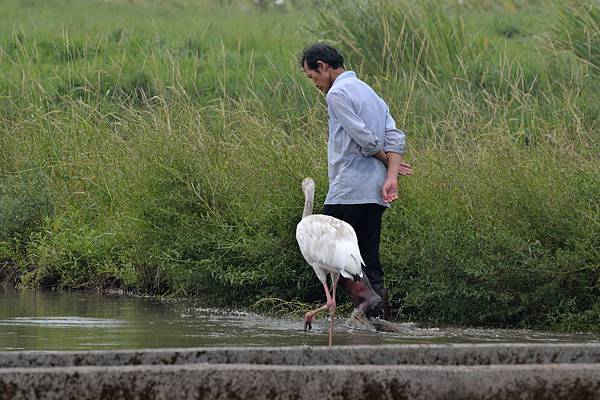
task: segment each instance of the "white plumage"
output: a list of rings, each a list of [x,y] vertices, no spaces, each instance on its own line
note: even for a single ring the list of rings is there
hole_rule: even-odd
[[[304,211],[302,220],[298,223],[296,231],[296,238],[303,256],[308,264],[312,266],[324,289],[327,300],[326,304],[305,314],[305,328],[310,330],[313,317],[321,310],[329,309],[331,316],[331,322],[329,332],[329,343],[331,347],[336,303],[336,286],[340,275],[357,280],[363,277],[362,267],[364,263],[360,253],[356,234],[351,225],[339,219],[325,215],[312,215],[315,185],[314,181],[310,178],[305,178],[302,183],[302,187],[305,197]],[[331,295],[327,283],[327,274],[331,275],[332,287]]]
[[[296,237],[302,254],[308,264],[312,266],[321,283],[325,283],[327,273],[331,274],[333,278],[338,278],[339,274],[347,278],[362,277],[362,267],[364,263],[359,250],[356,234],[353,228],[346,222],[330,216],[317,214],[304,217],[297,226]]]

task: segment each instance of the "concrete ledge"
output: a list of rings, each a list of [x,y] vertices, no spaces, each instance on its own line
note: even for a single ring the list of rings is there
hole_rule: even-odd
[[[39,399],[88,399],[92,400],[167,399],[376,399],[562,399],[584,400],[600,398],[600,344],[450,344],[446,345],[345,346],[335,347],[210,348],[65,352],[0,352],[0,400]]]
[[[587,364],[471,366],[287,366],[195,364],[190,365],[32,368],[0,369],[0,400],[49,399],[129,400],[134,399],[314,399],[320,398],[339,399],[566,399],[581,400],[600,398],[600,366]]]
[[[52,352],[39,351],[19,352],[0,352],[0,368],[70,366],[170,365],[202,363],[227,364],[298,365],[462,365],[544,364],[553,363],[600,363],[600,344],[448,344],[441,345],[344,346],[338,346],[331,349],[324,347],[217,348],[196,348],[143,350]]]

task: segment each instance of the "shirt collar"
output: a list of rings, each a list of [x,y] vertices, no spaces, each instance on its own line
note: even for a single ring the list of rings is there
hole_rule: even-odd
[[[341,74],[337,76],[332,85],[332,87],[334,86],[340,81],[346,78],[352,77],[356,78],[356,73],[352,71],[346,71]]]

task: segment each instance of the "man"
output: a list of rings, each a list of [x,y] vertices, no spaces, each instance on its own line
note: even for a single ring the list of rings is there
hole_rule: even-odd
[[[303,50],[300,62],[303,71],[326,96],[329,116],[328,160],[329,189],[322,213],[348,222],[356,231],[359,247],[365,264],[364,271],[368,278],[358,282],[340,277],[339,285],[349,294],[355,307],[370,317],[389,318],[388,292],[384,285],[384,275],[379,258],[379,249],[382,215],[392,202],[397,199],[397,175],[410,175],[412,171],[411,165],[401,162],[405,149],[405,134],[397,129],[386,104],[368,85],[357,78],[354,72],[345,70],[343,57],[336,49],[326,44],[317,43]]]

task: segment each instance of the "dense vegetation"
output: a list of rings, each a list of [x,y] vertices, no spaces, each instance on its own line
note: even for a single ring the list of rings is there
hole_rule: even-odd
[[[382,255],[397,317],[443,323],[600,330],[600,141],[600,4],[596,1],[570,0],[566,2],[511,0],[418,1],[400,0],[290,2],[283,8],[240,1],[0,0],[0,278],[20,286],[72,288],[119,287],[143,292],[209,299],[221,304],[245,306],[265,296],[314,302],[322,297],[320,285],[296,248],[294,232],[303,204],[299,183],[308,174],[317,180],[317,203],[322,204],[326,191],[326,112],[322,96],[300,72],[295,60],[302,47],[316,40],[328,40],[342,48],[350,65],[386,99],[399,126],[407,132],[414,176],[400,180],[401,199],[385,214]]]

